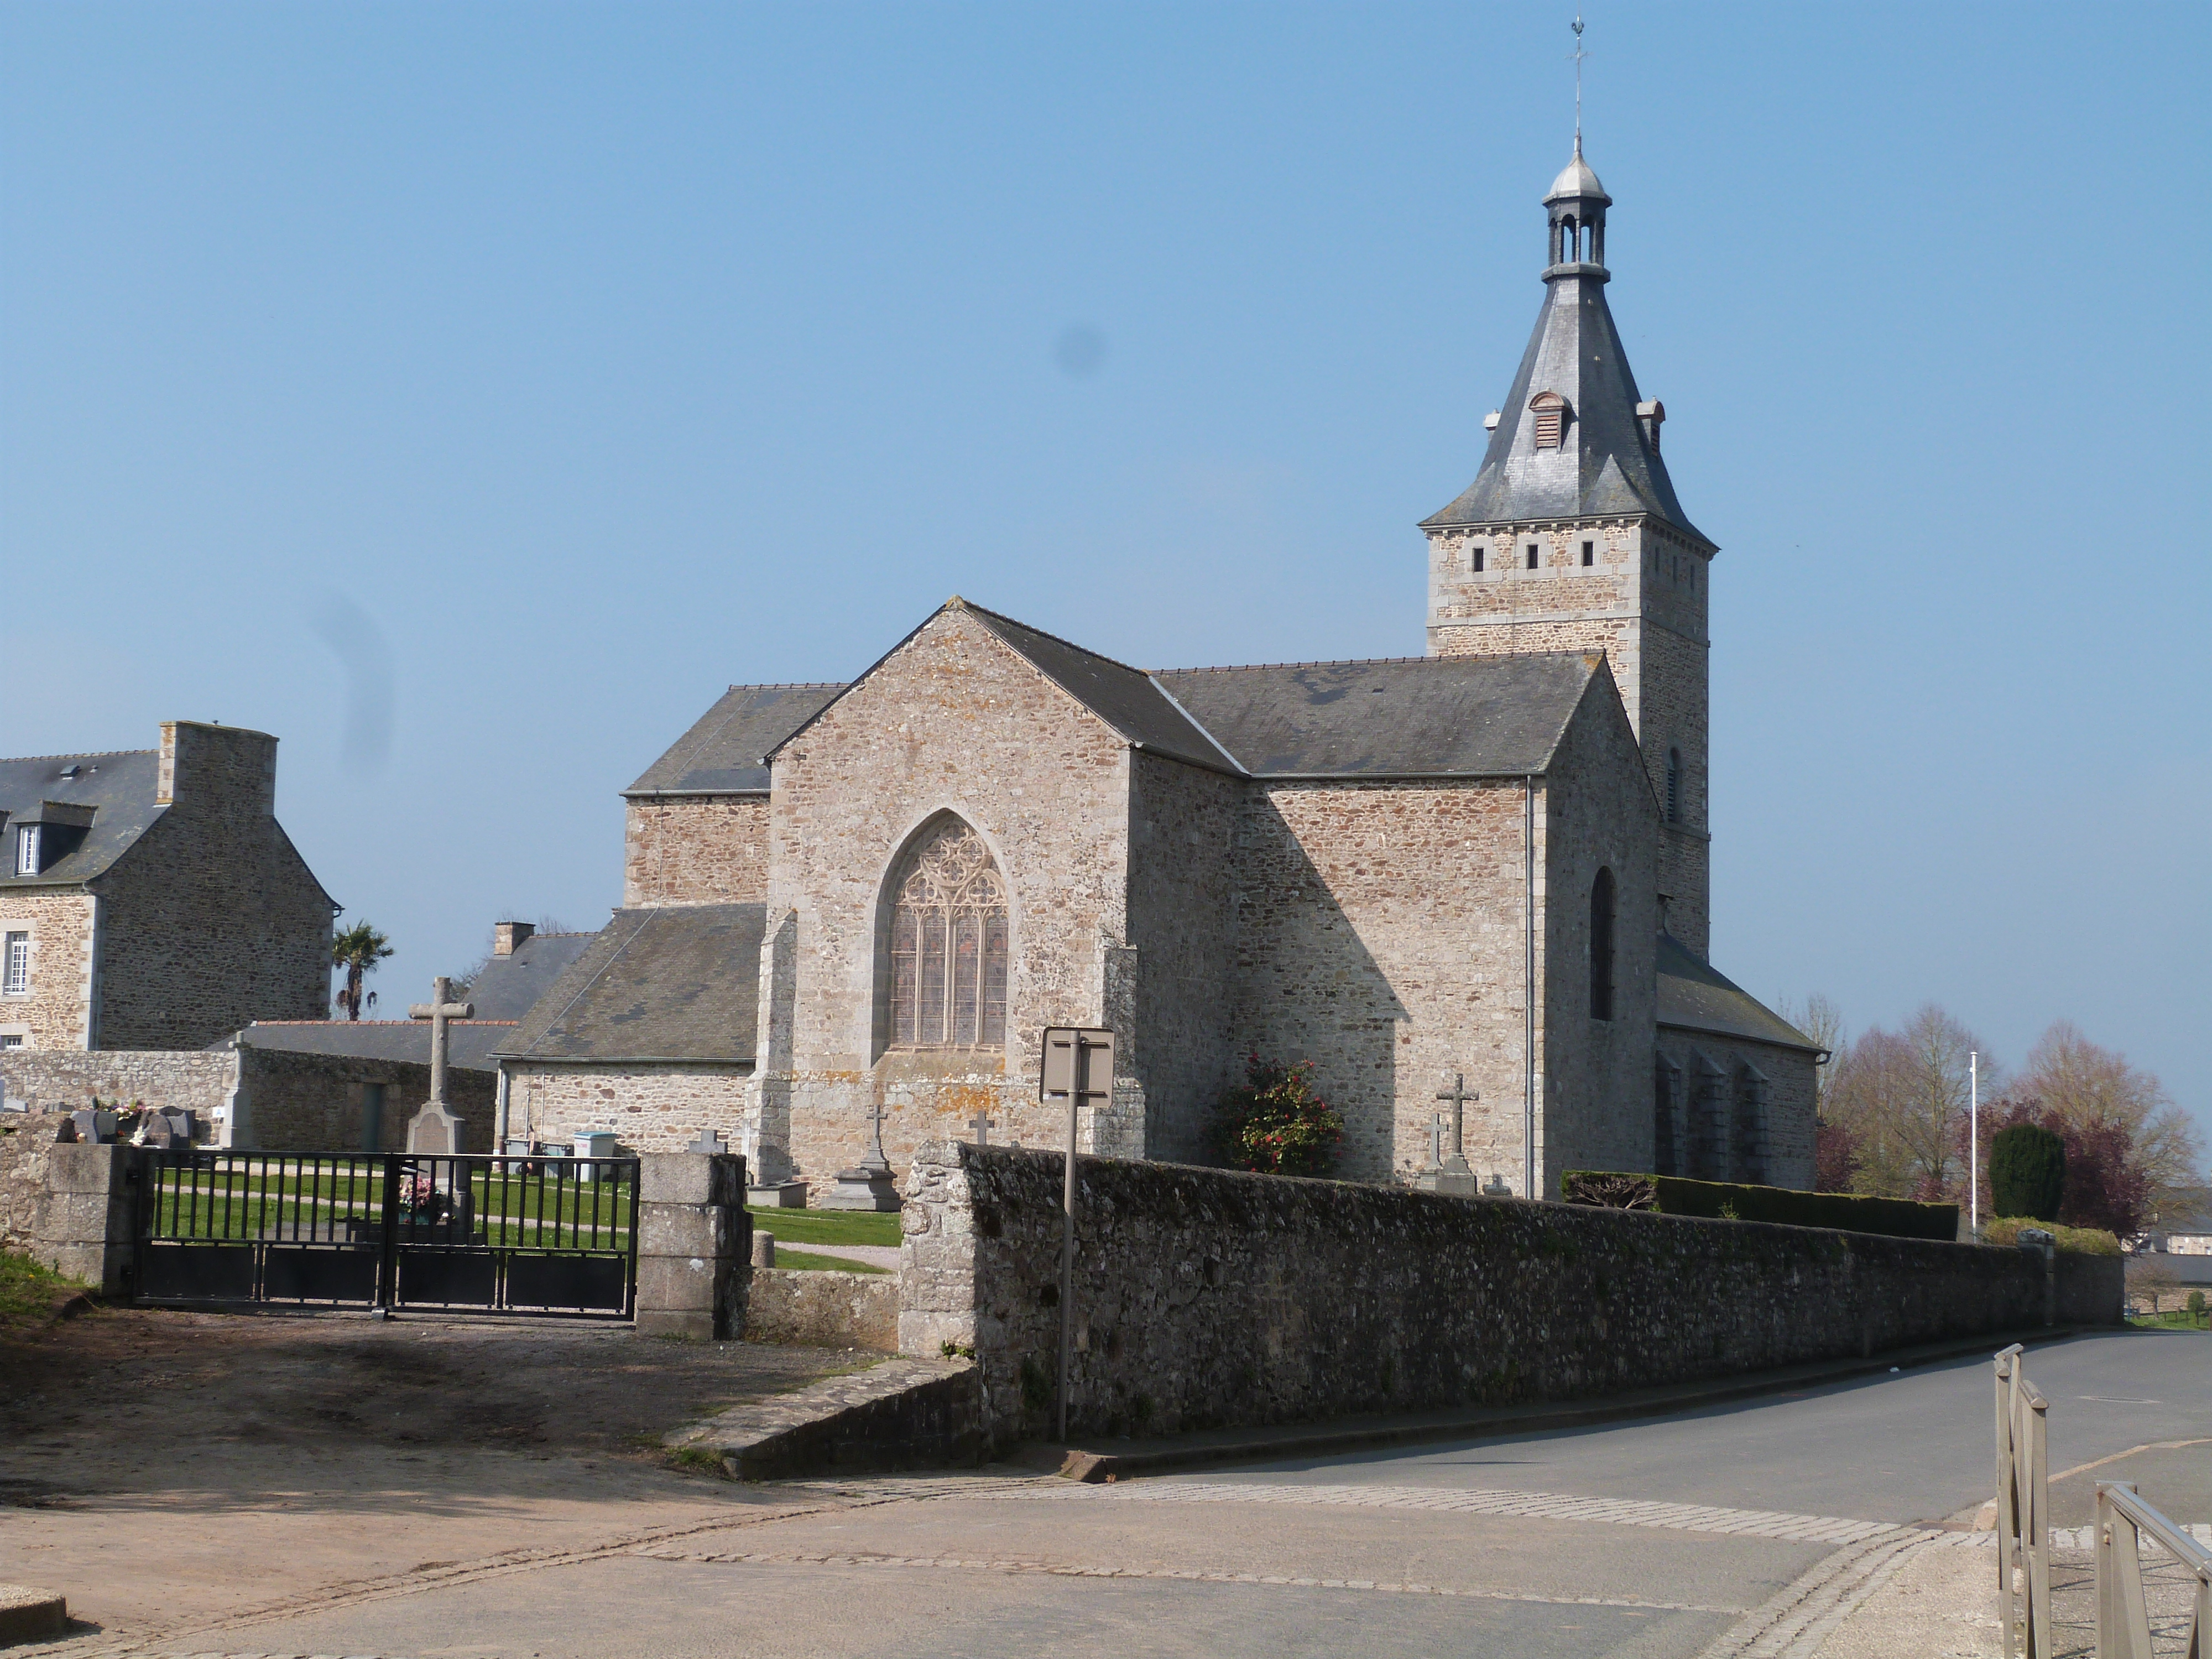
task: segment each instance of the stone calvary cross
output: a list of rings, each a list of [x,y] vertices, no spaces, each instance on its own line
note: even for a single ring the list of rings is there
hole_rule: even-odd
[[[1480,1099],[1479,1094],[1465,1089],[1463,1074],[1455,1073],[1450,1089],[1438,1092],[1437,1100],[1450,1105],[1449,1142],[1444,1140],[1443,1114],[1439,1113],[1431,1131],[1432,1164],[1418,1176],[1415,1184],[1418,1190],[1466,1197],[1475,1196],[1480,1189],[1463,1152],[1464,1109],[1467,1103]]]
[[[434,978],[432,1003],[414,1005],[408,1009],[410,1018],[431,1021],[430,1068],[430,1098],[409,1124],[407,1152],[413,1153],[452,1155],[461,1152],[465,1123],[448,1110],[446,1099],[448,1035],[447,1020],[471,1018],[473,1005],[453,1000],[451,980],[444,975]]]

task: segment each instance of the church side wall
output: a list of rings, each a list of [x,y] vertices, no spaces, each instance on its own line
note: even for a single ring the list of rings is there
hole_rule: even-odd
[[[1134,1073],[1142,1081],[1147,1115],[1146,1156],[1179,1162],[1212,1162],[1211,1120],[1225,1085],[1241,1073],[1241,1057],[1234,1052],[1236,841],[1247,785],[1241,781],[1141,752],[1133,756],[1129,866],[1129,939],[1136,960]]]
[[[856,1163],[866,1147],[870,1109],[884,1108],[884,1145],[893,1166],[902,1168],[916,1143],[957,1133],[980,1111],[997,1119],[994,1139],[1057,1140],[1052,1112],[1037,1103],[1036,1054],[1043,1025],[1112,1024],[1130,1049],[1135,1017],[1127,933],[1129,752],[1120,738],[963,611],[947,609],[842,698],[774,761],[769,904],[794,911],[789,997],[766,1009],[769,1051],[788,1041],[789,1074],[764,1073],[760,1087],[775,1103],[787,1098],[791,1156],[817,1195],[837,1170]],[[988,844],[1009,887],[1010,957],[1006,1046],[987,1053],[877,1052],[878,915],[890,866],[916,832],[944,811],[964,818]],[[1143,1093],[1135,1076],[1125,1070],[1115,1079],[1114,1104],[1085,1133],[1103,1150],[1142,1155]]]
[[[1520,1181],[1524,1078],[1523,793],[1517,781],[1474,783],[1282,784],[1252,790],[1243,805],[1238,836],[1236,1054],[1314,1061],[1316,1091],[1344,1113],[1347,1128],[1337,1173],[1354,1180],[1409,1179],[1427,1163],[1437,1095],[1459,1073],[1482,1099],[1467,1109],[1464,1149],[1478,1176]]]
[[[631,908],[763,902],[767,894],[769,800],[765,795],[635,799],[626,802],[623,904]]]
[[[30,934],[31,972],[27,995],[0,995],[0,1033],[21,1036],[24,1050],[85,1050],[88,1046],[88,1017],[93,993],[96,900],[82,891],[45,891],[0,889],[0,935],[18,931]]]
[[[1653,1158],[1652,1086],[1656,1012],[1656,834],[1658,813],[1643,773],[1639,751],[1616,700],[1601,678],[1584,698],[1554,755],[1547,795],[1546,937],[1553,972],[1547,977],[1541,1194],[1555,1196],[1562,1171],[1573,1167],[1649,1170]],[[1592,892],[1600,869],[1612,871],[1615,899],[1612,1018],[1592,1016]]]
[[[567,1145],[580,1131],[612,1131],[625,1152],[665,1152],[687,1151],[703,1128],[714,1127],[731,1147],[744,1144],[748,1074],[731,1066],[702,1064],[548,1065],[508,1061],[508,1121],[510,1139],[527,1138],[550,1145]]]
[[[1676,1172],[1711,1179],[1748,1181],[1801,1190],[1812,1190],[1815,1182],[1816,1073],[1811,1054],[1729,1036],[1665,1027],[1658,1032],[1658,1050],[1680,1070],[1683,1081],[1677,1137],[1683,1152]],[[1747,1066],[1765,1079],[1763,1101],[1754,1106]]]
[[[257,1020],[318,1020],[329,1017],[332,914],[329,900],[275,819],[237,805],[182,798],[153,823],[102,880],[96,1042],[102,1048],[188,1049],[205,1047]]]
[[[1709,706],[1707,647],[1696,641],[1657,626],[1644,630],[1645,698],[1651,739],[1644,747],[1644,760],[1656,799],[1664,805],[1668,749],[1679,749],[1684,764],[1678,797],[1679,823],[1660,828],[1659,890],[1669,894],[1668,931],[1702,956],[1710,949],[1710,875],[1708,730]]]

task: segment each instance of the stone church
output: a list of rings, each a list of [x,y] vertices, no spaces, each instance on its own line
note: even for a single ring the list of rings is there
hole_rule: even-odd
[[[1554,1194],[1566,1169],[1638,1170],[1811,1186],[1815,1047],[1709,964],[1708,586],[1717,549],[1686,516],[1661,457],[1663,406],[1638,394],[1606,301],[1606,196],[1579,148],[1549,192],[1544,304],[1473,484],[1431,518],[1425,657],[1147,672],[954,598],[850,684],[733,687],[627,792],[624,906],[501,1050],[512,1133],[552,1138],[596,1127],[651,1149],[719,1127],[773,1180],[793,1171],[821,1190],[864,1152],[875,1118],[894,1167],[924,1138],[1056,1143],[1055,1112],[1037,1102],[1039,1034],[1047,1024],[1109,1025],[1118,1039],[1111,1098],[1083,1123],[1085,1146],[1101,1155],[1208,1162],[1212,1109],[1249,1054],[1305,1060],[1347,1125],[1338,1173],[1352,1180],[1411,1180],[1431,1159],[1439,1091],[1466,1080],[1465,1154],[1491,1190]]]

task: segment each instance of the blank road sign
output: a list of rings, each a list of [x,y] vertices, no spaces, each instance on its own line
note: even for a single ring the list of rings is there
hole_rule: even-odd
[[[1066,1098],[1075,1086],[1076,1059],[1079,1045],[1088,1057],[1082,1097],[1085,1101],[1103,1101],[1110,1097],[1113,1073],[1113,1034],[1110,1030],[1091,1028],[1045,1028],[1043,1034],[1040,1099]]]

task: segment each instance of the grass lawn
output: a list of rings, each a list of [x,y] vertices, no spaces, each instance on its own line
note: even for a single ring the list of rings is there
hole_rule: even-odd
[[[58,1304],[82,1287],[24,1255],[0,1251],[0,1334],[34,1330],[48,1323]]]
[[[835,1271],[860,1273],[886,1273],[888,1269],[855,1261],[821,1255],[800,1250],[785,1249],[779,1236],[775,1264],[777,1268],[803,1271]]]
[[[2205,1316],[2191,1315],[2185,1310],[2171,1310],[2156,1315],[2130,1313],[2127,1319],[2128,1324],[2139,1328],[2154,1328],[2203,1330],[2207,1328]]]
[[[896,1213],[748,1206],[757,1229],[772,1233],[777,1238],[780,1255],[783,1243],[897,1246],[901,1241],[901,1217]]]

